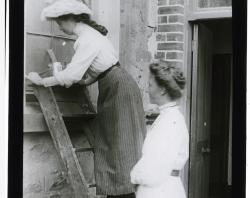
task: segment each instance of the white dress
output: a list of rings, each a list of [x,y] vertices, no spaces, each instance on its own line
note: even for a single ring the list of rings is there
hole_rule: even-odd
[[[135,184],[139,184],[136,194],[136,198],[186,198],[186,194],[180,176],[171,176],[172,170],[181,170],[187,161],[189,153],[189,137],[184,118],[179,109],[176,103],[169,103],[160,107],[160,114],[152,126],[145,139],[142,152],[144,153],[141,158],[131,171],[131,182]]]

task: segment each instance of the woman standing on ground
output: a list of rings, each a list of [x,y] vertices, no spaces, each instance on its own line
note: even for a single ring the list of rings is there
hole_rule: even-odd
[[[37,85],[47,86],[52,86],[59,85],[69,87],[75,83],[90,84],[98,80],[99,95],[97,111],[97,119],[99,127],[95,134],[95,175],[97,187],[97,194],[102,195],[108,195],[108,197],[134,197],[135,187],[130,181],[130,172],[133,167],[141,156],[141,150],[146,131],[142,101],[140,91],[137,84],[129,74],[120,67],[118,58],[112,45],[105,35],[107,34],[107,30],[102,26],[98,25],[90,19],[91,12],[87,6],[80,1],[72,0],[59,0],[44,9],[41,16],[43,19],[56,21],[63,32],[70,35],[76,35],[78,38],[74,45],[75,53],[71,61],[64,70],[56,72],[54,76],[42,79],[37,73],[33,72],[28,75],[28,79]],[[85,75],[88,76],[86,80],[82,80]]]
[[[184,87],[185,83],[185,79],[183,76],[183,72],[178,68],[169,66],[165,61],[160,61],[159,63],[151,64],[150,67],[149,94],[151,103],[156,104],[160,106],[160,114],[147,134],[143,147],[143,153],[142,157],[132,170],[131,175],[131,182],[139,185],[137,191],[136,198],[186,198],[186,194],[183,185],[179,176],[179,172],[184,166],[188,158],[189,152],[189,137],[184,118],[179,110],[179,106],[177,105],[177,101],[182,95],[181,91]]]

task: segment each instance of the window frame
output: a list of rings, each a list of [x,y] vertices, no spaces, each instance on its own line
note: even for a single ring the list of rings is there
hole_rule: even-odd
[[[187,13],[188,21],[192,21],[199,20],[208,19],[227,18],[231,18],[232,16],[232,6],[225,7],[218,7],[200,8],[198,6],[198,0],[188,0],[187,4]]]

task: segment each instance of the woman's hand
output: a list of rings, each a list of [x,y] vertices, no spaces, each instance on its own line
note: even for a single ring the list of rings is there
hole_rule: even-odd
[[[34,84],[39,85],[43,85],[43,80],[42,79],[37,72],[31,72],[25,77],[32,82]]]

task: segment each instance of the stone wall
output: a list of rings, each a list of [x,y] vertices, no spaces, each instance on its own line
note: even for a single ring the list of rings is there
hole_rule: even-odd
[[[24,133],[24,151],[23,158],[24,162],[23,169],[23,198],[68,198],[73,197],[73,192],[65,169],[55,148],[49,132],[37,132],[33,133]],[[86,179],[89,184],[95,184],[93,170],[94,169],[93,154],[92,152],[86,152],[84,153],[79,153],[78,156],[80,163]],[[89,147],[87,140],[83,132],[81,131],[70,131],[70,134],[74,147],[78,148],[81,147]],[[96,193],[93,187],[91,190],[92,194]]]

